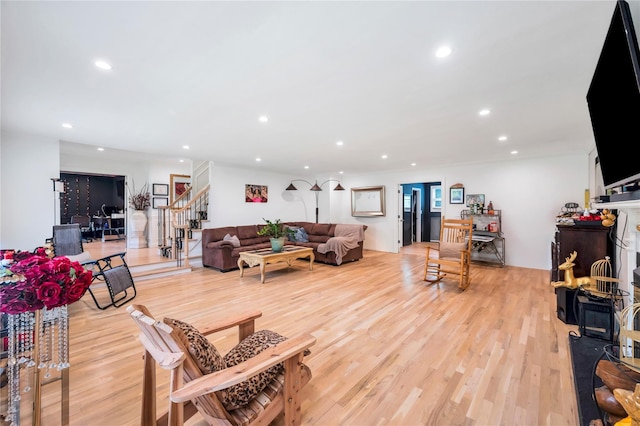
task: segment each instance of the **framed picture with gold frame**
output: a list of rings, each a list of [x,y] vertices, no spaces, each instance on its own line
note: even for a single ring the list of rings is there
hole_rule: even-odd
[[[191,180],[189,175],[175,174],[170,174],[170,204],[173,204],[175,200],[183,194],[189,189],[191,184]]]
[[[385,216],[385,186],[370,186],[372,187],[351,188],[351,198],[352,216],[357,217]]]

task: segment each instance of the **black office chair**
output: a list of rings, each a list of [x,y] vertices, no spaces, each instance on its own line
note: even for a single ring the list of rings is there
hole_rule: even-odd
[[[99,259],[83,263],[84,268],[93,268],[93,281],[88,290],[96,305],[99,309],[104,310],[111,306],[118,308],[134,298],[137,293],[134,282],[127,264],[124,258],[126,253],[122,252]],[[105,305],[104,296],[102,305],[98,302],[98,298],[92,289],[96,282],[101,282],[106,285],[110,302]]]
[[[57,256],[77,255],[83,253],[82,235],[80,226],[77,222],[72,224],[56,225],[53,226],[53,244],[56,257]]]
[[[86,216],[78,215],[73,215],[71,218],[71,222],[72,224],[76,223],[80,225],[83,242],[89,242],[93,241],[93,229],[90,217]]]

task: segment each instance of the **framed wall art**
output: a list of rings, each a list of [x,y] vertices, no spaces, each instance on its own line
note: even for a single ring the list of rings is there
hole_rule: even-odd
[[[263,185],[245,184],[245,202],[254,203],[263,203],[268,202],[268,186]]]
[[[152,207],[153,209],[157,209],[159,207],[168,206],[168,198],[166,197],[153,197],[152,200]]]
[[[163,184],[153,183],[152,186],[152,195],[157,196],[168,196],[169,194],[169,185],[167,184]]]
[[[471,205],[477,204],[484,205],[485,203],[485,195],[483,194],[467,194],[466,197],[466,205],[467,207],[471,207]]]
[[[183,194],[190,188],[190,175],[172,174],[170,176],[170,204],[173,204],[174,201]]]
[[[451,187],[450,190],[450,194],[449,203],[452,204],[462,204],[465,202],[464,191],[464,187]]]
[[[431,187],[431,211],[437,211],[442,208],[442,188],[440,185],[436,185]]]
[[[371,186],[373,187],[351,188],[351,198],[352,216],[357,217],[385,216],[385,186]]]

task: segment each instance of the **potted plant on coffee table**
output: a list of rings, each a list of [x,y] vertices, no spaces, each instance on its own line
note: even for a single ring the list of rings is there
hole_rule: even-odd
[[[273,252],[280,252],[283,250],[285,242],[288,236],[292,235],[294,232],[293,230],[281,223],[281,219],[276,219],[275,221],[271,221],[263,218],[266,223],[257,233],[258,235],[265,236],[269,236]]]

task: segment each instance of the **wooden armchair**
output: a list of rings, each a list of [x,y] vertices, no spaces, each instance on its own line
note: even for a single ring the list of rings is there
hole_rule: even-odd
[[[299,425],[301,419],[300,390],[312,377],[308,367],[302,363],[305,351],[317,341],[312,335],[303,335],[287,339],[234,366],[203,375],[196,359],[190,352],[184,336],[181,332],[162,322],[156,321],[143,305],[130,305],[127,310],[141,330],[140,339],[145,348],[142,416],[141,425],[181,425],[198,411],[208,424],[237,425],[268,424],[283,411],[286,425]],[[241,383],[283,362],[285,368],[256,396],[247,405],[231,410],[226,409],[219,392]],[[240,342],[254,333],[255,319],[263,316],[258,310],[216,321],[200,331],[202,336],[238,326]],[[169,412],[156,418],[156,392],[155,364],[171,371]]]
[[[438,249],[427,247],[423,280],[434,283],[440,281],[448,275],[457,275],[459,278],[459,288],[466,289],[471,281],[469,275],[471,252],[473,223],[473,219],[446,219],[442,216],[440,235]]]

